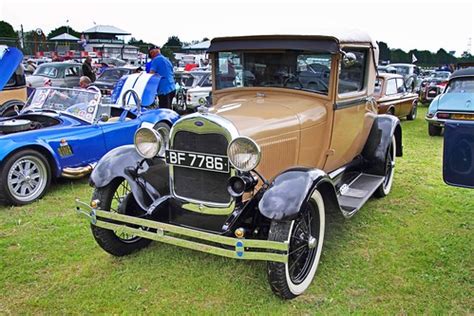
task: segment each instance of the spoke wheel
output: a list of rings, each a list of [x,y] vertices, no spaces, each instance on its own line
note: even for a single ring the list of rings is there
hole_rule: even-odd
[[[321,255],[325,229],[325,222],[324,203],[321,195],[316,189],[312,195],[310,200],[306,207],[299,215],[296,219],[290,222],[272,221],[268,239],[275,241],[289,241],[288,263],[268,262],[267,267],[268,278],[271,287],[275,294],[285,299],[291,299],[303,293],[310,285],[314,277],[319,261]]]
[[[93,200],[98,200],[100,210],[133,216],[137,216],[142,215],[145,211],[140,208],[136,202],[132,193],[130,185],[124,178],[117,178],[105,186],[100,188],[96,188],[93,195]],[[107,252],[115,256],[125,256],[141,249],[149,245],[151,240],[123,232],[114,231],[98,227],[91,223],[91,229],[94,237],[98,244]]]
[[[51,174],[50,167],[45,157],[33,150],[25,150],[16,153],[6,160],[5,164],[1,172],[1,182],[2,190],[1,194],[5,199],[10,201],[12,204],[21,205],[27,204],[32,202],[44,195],[51,181]]]
[[[131,191],[129,183],[125,180],[123,180],[118,187],[114,193],[111,203],[110,208],[110,212],[118,213],[122,214],[126,214],[126,208],[130,197]],[[129,234],[125,232],[118,232],[114,231],[115,235],[124,243],[132,243],[141,238],[137,236]]]

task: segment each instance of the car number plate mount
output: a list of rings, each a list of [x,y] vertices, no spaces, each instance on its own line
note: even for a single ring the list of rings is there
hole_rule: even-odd
[[[165,156],[167,165],[168,164],[181,167],[197,169],[218,172],[225,173],[229,173],[229,164],[228,157],[220,155],[216,155],[200,153],[182,151],[174,150],[166,150]]]

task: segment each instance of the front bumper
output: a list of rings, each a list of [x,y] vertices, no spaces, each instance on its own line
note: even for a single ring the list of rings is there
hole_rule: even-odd
[[[437,126],[444,127],[445,121],[447,120],[443,119],[440,119],[435,116],[434,116],[430,118],[426,116],[425,119],[428,123]]]
[[[147,219],[141,218],[105,211],[92,207],[88,204],[76,199],[76,212],[86,216],[90,221],[92,225],[120,233],[125,233],[161,242],[212,254],[231,258],[249,260],[259,260],[272,261],[286,263],[288,259],[288,255],[289,245],[288,241],[282,242],[254,239],[236,238],[219,235]]]

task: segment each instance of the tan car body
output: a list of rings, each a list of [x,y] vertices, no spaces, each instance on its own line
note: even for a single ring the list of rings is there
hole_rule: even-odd
[[[338,77],[336,72],[342,55],[332,54],[330,82],[328,95],[282,88],[260,88],[246,87],[217,90],[213,79],[213,107],[211,111],[227,119],[233,123],[241,135],[250,137],[260,145],[262,152],[262,160],[257,169],[270,179],[289,167],[298,166],[321,169],[330,172],[350,162],[362,151],[377,113],[374,101],[368,97],[372,95],[375,79],[375,68],[374,57],[378,55],[376,45],[367,40],[340,43],[342,49],[349,47],[366,49],[371,52],[371,46],[375,52],[367,55],[365,87],[359,92],[342,94],[337,94]],[[351,106],[342,106],[334,110],[336,103],[351,103]],[[312,36],[316,40],[325,38],[320,36]]]
[[[405,91],[403,92],[398,92],[394,94],[387,95],[387,82],[390,80],[396,80],[397,78],[403,80],[403,76],[396,74],[383,73],[378,75],[381,85],[380,93],[375,96],[378,106],[378,114],[392,114],[398,117],[405,117],[409,115],[413,111],[414,103],[417,100],[418,96],[417,94]]]
[[[1,105],[11,100],[18,100],[24,102],[26,102],[27,96],[26,87],[15,87],[17,88],[5,89],[1,91],[0,92],[0,105]]]
[[[4,87],[4,89],[0,91],[0,116],[11,110],[13,106],[17,105],[21,108],[27,101],[27,93],[26,82],[22,68],[18,68],[16,72],[12,76],[13,81],[14,83],[10,86]]]

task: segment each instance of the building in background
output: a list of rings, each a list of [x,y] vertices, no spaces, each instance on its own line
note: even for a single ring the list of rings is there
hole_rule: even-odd
[[[96,25],[84,31],[83,30],[84,39],[83,37],[84,45],[83,43],[84,50],[88,55],[92,57],[115,58],[121,59],[129,62],[134,63],[138,60],[139,51],[138,47],[126,44],[123,37],[132,34],[114,26],[104,25]]]

